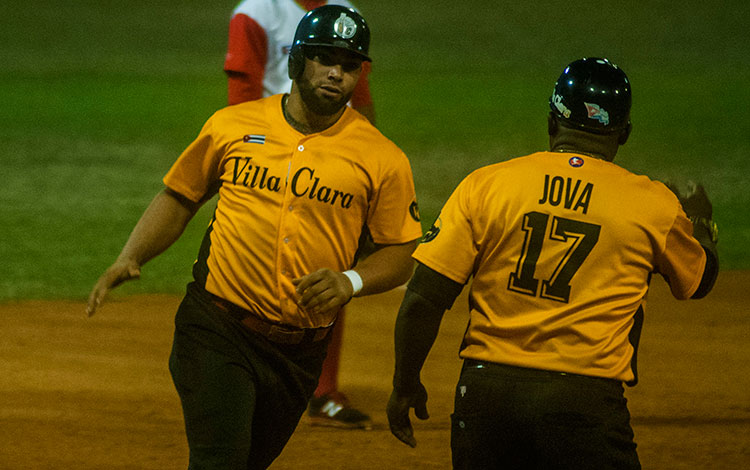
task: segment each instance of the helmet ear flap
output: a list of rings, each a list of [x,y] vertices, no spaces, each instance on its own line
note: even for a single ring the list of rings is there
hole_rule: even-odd
[[[294,45],[289,53],[288,64],[288,75],[291,80],[296,80],[302,73],[304,69],[305,59],[303,51],[301,45]]]

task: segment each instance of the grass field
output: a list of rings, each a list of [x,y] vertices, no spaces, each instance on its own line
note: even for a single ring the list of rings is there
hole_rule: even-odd
[[[372,25],[374,68],[372,83],[381,130],[405,150],[412,162],[425,230],[455,185],[467,173],[479,166],[545,148],[546,99],[564,64],[581,56],[604,55],[625,68],[634,89],[633,136],[617,158],[621,166],[659,178],[703,180],[714,203],[721,239],[719,247],[723,268],[750,268],[749,156],[750,152],[750,65],[750,34],[742,19],[750,16],[750,4],[739,0],[719,2],[621,2],[616,5],[575,0],[564,2],[413,2],[362,0],[357,3]],[[115,258],[143,209],[161,186],[161,177],[211,113],[225,104],[226,94],[222,68],[228,18],[235,1],[37,1],[33,9],[18,0],[11,0],[0,20],[0,139],[3,183],[0,187],[0,216],[6,228],[0,236],[0,300],[49,297],[83,298],[101,271]],[[140,282],[123,287],[121,292],[181,292],[211,210],[211,203],[198,216],[180,241],[148,266]]]

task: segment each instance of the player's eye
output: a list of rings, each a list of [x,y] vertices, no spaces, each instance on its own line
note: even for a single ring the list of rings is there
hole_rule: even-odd
[[[345,55],[326,48],[309,48],[305,56],[310,60],[320,63],[320,64],[328,67],[337,65],[341,65],[343,72],[353,72],[357,70],[361,67],[362,62],[361,59],[349,57],[349,53]]]
[[[310,60],[320,63],[324,65],[330,65],[333,60],[330,52],[323,48],[317,48],[311,47],[305,49],[305,56]]]
[[[346,61],[341,64],[342,68],[345,72],[353,72],[357,70],[361,67],[362,63],[362,61]]]

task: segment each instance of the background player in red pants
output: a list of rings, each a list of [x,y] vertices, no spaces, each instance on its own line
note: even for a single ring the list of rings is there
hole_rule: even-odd
[[[287,61],[292,39],[299,19],[308,11],[326,4],[342,5],[348,8],[355,8],[352,4],[345,0],[330,1],[309,0],[305,1],[283,0],[279,1],[263,0],[244,0],[235,7],[229,25],[229,37],[224,69],[228,77],[228,101],[230,105],[257,99],[275,94],[289,92],[291,84],[287,71]],[[375,124],[375,113],[368,82],[370,63],[365,63],[360,77],[351,100],[350,105]]]
[[[236,6],[230,21],[228,45],[224,68],[228,78],[228,101],[231,105],[289,91],[292,83],[288,74],[288,55],[298,22],[307,11],[326,4],[335,4],[353,8],[350,2],[344,1],[244,0]],[[338,388],[338,377],[345,315],[342,309],[333,331],[318,386],[310,403],[309,414],[314,425],[356,428],[370,428],[371,421],[368,415],[351,406],[347,398]],[[370,66],[366,61],[349,104],[375,124],[375,114],[367,78]]]

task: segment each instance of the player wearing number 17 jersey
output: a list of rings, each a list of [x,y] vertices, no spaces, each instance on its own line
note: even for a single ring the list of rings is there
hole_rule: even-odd
[[[459,351],[465,362],[456,392],[452,429],[453,468],[576,468],[640,468],[621,384],[634,385],[637,380],[636,353],[651,273],[662,274],[677,299],[703,296],[711,289],[718,269],[714,238],[709,236],[710,204],[702,191],[693,194],[683,210],[679,198],[663,184],[632,173],[611,162],[617,150],[629,137],[630,85],[624,73],[605,59],[582,59],[567,67],[555,86],[549,120],[550,150],[480,168],[463,180],[446,203],[437,220],[412,256],[420,263],[405,295],[396,325],[396,370],[388,414],[393,434],[409,445],[415,444],[407,413],[414,406],[418,418],[426,418],[426,394],[418,375],[444,312],[471,277],[469,324]],[[696,216],[695,229],[688,216]]]

